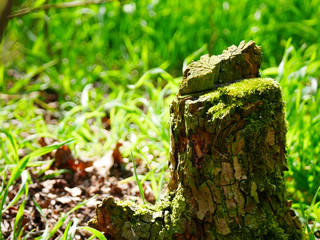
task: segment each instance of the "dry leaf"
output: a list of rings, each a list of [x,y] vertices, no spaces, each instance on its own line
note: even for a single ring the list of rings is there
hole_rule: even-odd
[[[119,150],[119,149],[123,144],[119,142],[117,142],[115,149],[114,148],[112,156],[114,160],[114,163],[122,164],[124,163],[123,158],[120,151]]]
[[[70,149],[65,145],[64,145],[58,149],[57,150],[55,154],[55,166],[60,169],[69,169],[73,171],[78,174],[79,177],[85,177],[86,175],[85,169],[92,166],[94,162],[90,161],[85,161],[87,162],[77,159],[75,159],[72,154]]]

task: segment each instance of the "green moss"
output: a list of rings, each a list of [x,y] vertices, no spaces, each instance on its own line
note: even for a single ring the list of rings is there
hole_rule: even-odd
[[[173,230],[171,230],[172,232],[177,233],[184,233],[185,231],[186,225],[186,221],[191,221],[190,217],[191,215],[188,210],[187,207],[187,203],[185,197],[184,197],[182,189],[178,189],[180,190],[177,190],[174,198],[172,201],[171,208],[171,212],[169,225],[168,227]]]
[[[292,235],[290,239],[289,236],[283,228],[283,226],[281,226],[280,227],[279,222],[276,221],[272,213],[271,212],[267,212],[267,219],[268,219],[266,223],[262,229],[264,239],[277,240],[283,240],[296,239]]]
[[[213,118],[221,118],[226,115],[230,113],[238,108],[245,106],[250,103],[257,103],[266,99],[269,101],[274,103],[278,101],[282,102],[281,97],[281,92],[279,84],[272,79],[266,78],[253,78],[251,79],[246,79],[241,81],[217,88],[215,91],[202,95],[199,99],[199,101],[203,101],[208,100],[212,103],[212,107],[208,110],[208,114],[212,115]],[[247,106],[247,108],[253,107],[255,106]]]

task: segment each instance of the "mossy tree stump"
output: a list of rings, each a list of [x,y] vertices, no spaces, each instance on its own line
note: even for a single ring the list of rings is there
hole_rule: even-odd
[[[245,239],[287,239],[300,240],[304,238],[301,224],[291,207],[290,201],[287,201],[283,173],[287,168],[285,152],[286,138],[286,125],[281,88],[275,80],[258,78],[262,57],[261,49],[251,41],[246,44],[242,41],[238,47],[233,46],[224,51],[222,55],[210,57],[206,54],[197,62],[191,63],[186,70],[178,93],[171,106],[171,146],[169,163],[171,172],[171,176],[166,197],[156,205],[138,205],[128,202],[117,202],[112,198],[105,199],[96,209],[96,218],[90,221],[89,225],[106,233],[109,239]]]

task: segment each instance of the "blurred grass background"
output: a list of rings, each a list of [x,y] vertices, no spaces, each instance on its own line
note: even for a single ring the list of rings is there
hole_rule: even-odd
[[[67,2],[59,0],[22,0],[15,4],[12,14],[21,9],[35,9],[27,14],[11,17],[1,45],[0,74],[0,125],[14,137],[18,149],[30,153],[39,148],[38,137],[52,137],[60,141],[75,138],[71,146],[76,155],[85,158],[101,156],[119,141],[126,142],[121,149],[123,155],[129,157],[131,151],[137,157],[147,162],[150,172],[143,180],[151,181],[155,197],[159,195],[169,150],[169,105],[178,89],[183,67],[203,54],[220,54],[222,50],[233,44],[238,45],[241,40],[253,40],[263,48],[264,56],[261,75],[276,78],[282,87],[287,105],[288,135],[288,156],[289,170],[286,174],[289,193],[294,202],[307,208],[320,185],[320,106],[319,82],[320,78],[320,2],[316,0],[240,1],[236,0],[222,1],[214,0],[190,1],[152,0],[114,1],[68,8],[58,6]],[[11,155],[20,154],[12,150],[8,135],[1,135],[0,169],[4,169]],[[316,203],[309,211],[313,218],[320,220],[320,206]],[[52,104],[45,98],[50,95],[55,96],[58,104]],[[111,123],[106,131],[103,120],[106,116]],[[43,10],[45,4],[52,4],[50,8]]]

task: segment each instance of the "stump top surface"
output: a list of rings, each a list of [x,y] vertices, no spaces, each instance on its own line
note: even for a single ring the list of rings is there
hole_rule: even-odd
[[[196,93],[213,89],[215,85],[233,82],[237,80],[248,78],[254,78],[259,77],[259,70],[262,60],[262,56],[261,47],[256,45],[254,41],[250,41],[246,44],[243,40],[238,47],[234,45],[229,47],[220,55],[214,55],[210,57],[208,54],[201,57],[199,61],[193,62],[189,64],[184,73],[182,81],[179,88],[179,95],[184,95]]]

